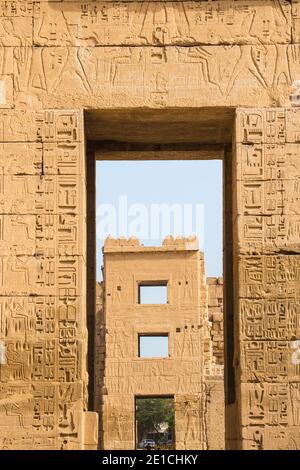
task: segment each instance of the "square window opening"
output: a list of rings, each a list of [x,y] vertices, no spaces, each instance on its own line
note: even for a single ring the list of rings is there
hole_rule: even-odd
[[[143,282],[144,283],[139,283],[138,288],[138,303],[141,305],[163,305],[168,303],[168,286],[167,282],[157,282],[153,283]]]
[[[141,358],[169,358],[169,334],[139,334],[138,339],[138,356]]]

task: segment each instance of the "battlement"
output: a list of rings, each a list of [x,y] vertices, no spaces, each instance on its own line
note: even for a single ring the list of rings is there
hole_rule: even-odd
[[[103,249],[103,253],[135,252],[159,252],[182,251],[199,251],[199,244],[197,236],[186,237],[179,237],[175,238],[170,235],[163,240],[162,245],[158,246],[146,246],[142,245],[140,241],[135,237],[131,237],[127,240],[124,236],[117,239],[112,237],[108,237],[105,241]]]

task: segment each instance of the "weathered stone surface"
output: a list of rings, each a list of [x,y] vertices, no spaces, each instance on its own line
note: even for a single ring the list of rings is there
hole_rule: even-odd
[[[255,106],[259,102],[261,106],[289,106],[292,82],[299,77],[299,45],[272,45],[192,46],[176,46],[134,47],[126,46],[104,47],[54,47],[12,48],[12,69],[8,73],[14,74],[16,99],[18,106],[56,108],[81,107],[96,108],[117,106],[122,107],[137,107],[146,105],[151,107],[176,106]]]
[[[224,450],[225,446],[225,421],[224,394],[223,371],[219,365],[220,371],[219,376],[214,375],[210,377],[206,376],[205,381],[204,395],[205,405],[204,419],[206,427],[206,432],[208,447],[209,450]]]
[[[287,1],[273,2],[269,0],[254,3],[250,6],[248,0],[243,0],[238,3],[231,1],[225,0],[212,2],[198,1],[161,1],[157,2],[147,1],[107,2],[103,1],[69,2],[68,6],[51,1],[47,2],[36,2],[34,10],[34,45],[65,46],[138,45],[155,45],[232,44],[257,44],[290,43],[291,39],[292,26],[291,17],[291,4]],[[296,10],[293,16],[297,16]]]
[[[299,447],[299,436],[295,431],[299,423],[299,344],[300,330],[299,316],[300,312],[299,269],[299,190],[297,182],[300,175],[298,152],[299,132],[299,109],[272,109],[243,110],[237,111],[237,144],[234,150],[234,171],[235,185],[234,204],[235,218],[234,229],[236,240],[234,260],[235,270],[235,303],[236,313],[235,336],[240,345],[240,357],[236,352],[235,361],[237,399],[241,420],[240,447],[244,449],[293,449]]]
[[[224,365],[224,342],[223,319],[223,278],[207,278],[208,298],[208,319],[211,324],[211,328],[210,333],[212,344],[212,353],[215,359],[215,363],[220,365]]]
[[[84,197],[85,177],[81,144],[84,140],[81,111],[51,111],[33,112],[12,110],[1,112],[1,183],[0,248],[1,252],[0,301],[0,334],[5,356],[1,363],[0,436],[1,448],[79,449],[90,442],[84,433],[93,425],[85,427],[85,392],[87,376],[84,364],[86,351],[86,327],[83,314],[85,299],[84,281],[85,273]]]
[[[105,369],[103,383],[105,393],[102,398],[103,402],[103,436],[104,448],[115,449],[134,449],[134,396],[165,395],[173,395],[175,400],[176,438],[176,449],[207,448],[207,443],[204,437],[203,396],[201,392],[203,381],[202,374],[203,364],[202,340],[204,328],[204,309],[201,316],[200,300],[205,291],[203,257],[198,251],[197,240],[174,239],[170,238],[165,240],[161,247],[142,247],[136,239],[107,239],[104,248],[104,272],[105,300],[103,313],[105,320]],[[169,357],[148,359],[138,357],[138,335],[142,334],[168,334]],[[141,305],[138,301],[138,286],[141,281],[168,281],[168,303],[163,305]],[[96,341],[102,340],[100,331]],[[96,379],[96,383],[101,383],[101,379]],[[98,371],[96,375],[104,372]]]
[[[299,280],[300,273],[299,269],[300,263],[300,255],[296,254],[289,255],[289,254],[270,254],[266,255],[241,255],[238,260],[239,266],[239,277],[237,281],[239,286],[239,295],[244,298],[248,298],[255,299],[260,298],[264,299],[279,298],[281,299],[290,298],[298,299],[299,291]]]
[[[245,450],[295,450],[299,449],[299,425],[295,426],[274,426],[273,424],[269,426],[249,426],[242,429],[241,437],[245,444]]]
[[[86,413],[87,366],[86,271],[92,261],[86,257],[86,225],[92,209],[86,207],[87,180],[86,175],[86,139],[102,145],[105,141],[157,146],[151,150],[159,153],[163,145],[218,145],[226,163],[225,259],[234,269],[226,267],[225,304],[226,339],[225,368],[232,370],[230,347],[235,350],[234,369],[226,386],[227,447],[250,449],[299,449],[299,388],[300,216],[299,212],[300,76],[300,4],[299,0],[147,1],[16,0],[0,2],[0,416],[0,449],[88,449],[96,447],[97,416]],[[157,329],[170,327],[170,334],[179,339],[169,346],[174,357],[153,363],[153,370],[132,359],[136,351],[124,332],[127,328],[134,339],[138,328],[150,328],[136,311],[132,277],[124,277],[123,266],[112,274],[108,287],[113,293],[105,307],[113,315],[107,336],[109,355],[105,357],[105,332],[102,306],[96,312],[97,341],[95,363],[102,372],[106,361],[106,378],[95,377],[94,409],[100,410],[104,401],[104,420],[99,421],[101,447],[131,448],[134,437],[133,414],[135,389],[145,393],[172,389],[176,397],[178,448],[217,447],[216,434],[222,439],[222,431],[204,434],[208,426],[217,426],[208,397],[220,405],[221,364],[213,364],[213,351],[221,355],[220,296],[207,298],[206,289],[201,302],[174,289],[171,294],[172,319],[162,308],[152,317]],[[199,296],[200,284],[196,282],[204,268],[199,258],[199,271],[186,261],[186,249],[170,244],[157,251],[165,267],[154,265],[152,275],[170,273],[169,253],[188,267],[173,280],[183,283],[193,272],[192,289]],[[122,246],[113,255],[117,257],[151,256],[150,252]],[[185,346],[179,345],[184,333],[174,331],[174,318],[178,319],[178,329],[187,326]],[[121,280],[128,295],[124,301],[115,287]],[[212,325],[208,325],[208,299],[211,311]],[[199,335],[192,331],[192,324],[200,326]],[[201,308],[204,312],[201,322],[197,316]]]
[[[261,299],[257,300],[250,298],[241,298],[239,301],[239,318],[242,338],[246,341],[250,341],[255,342],[268,340],[275,341],[287,340],[291,342],[293,339],[299,337],[300,332],[299,329],[300,311],[299,310],[300,302],[292,297],[288,298]]]
[[[55,143],[69,143],[73,144],[77,142],[84,142],[83,123],[83,112],[74,110],[49,110],[39,111],[17,110],[5,110],[0,113],[0,143],[36,142]]]
[[[280,149],[276,144],[294,143],[295,144],[300,141],[300,108],[257,108],[255,109],[238,109],[236,113],[236,139],[237,143],[250,144],[270,144]],[[280,154],[286,152],[285,148],[280,150]],[[287,151],[292,147],[288,146]]]
[[[216,322],[209,318],[209,309],[202,299],[206,297],[206,288],[203,278],[203,257],[197,250],[199,245],[196,239],[174,239],[170,236],[158,247],[143,247],[135,237],[128,240],[108,238],[104,246],[104,282],[97,285],[96,349],[95,388],[96,408],[104,419],[100,426],[100,444],[105,448],[134,448],[134,434],[132,430],[135,418],[134,407],[134,396],[173,395],[175,399],[176,448],[207,448],[224,449],[224,405],[223,376],[223,337],[217,344],[214,337]],[[152,334],[166,332],[169,336],[169,358],[149,359],[138,358],[138,334]],[[139,305],[137,295],[138,285],[142,280],[153,281],[159,279],[168,280],[168,303],[164,305]],[[215,287],[215,292],[210,292],[209,306],[214,296],[220,303],[223,295],[222,279],[214,279],[214,286],[209,279],[209,288]],[[218,322],[218,328],[222,329],[222,318]],[[124,396],[126,396],[126,404],[124,409]],[[189,424],[192,419],[193,423],[192,429]]]
[[[292,0],[292,6],[291,4],[292,10],[292,38],[293,42],[298,43],[299,43],[300,37],[300,4],[299,0]]]

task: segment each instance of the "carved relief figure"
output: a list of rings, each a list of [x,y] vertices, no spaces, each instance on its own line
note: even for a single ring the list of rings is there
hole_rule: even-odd
[[[262,87],[266,89],[268,88],[268,85],[265,71],[266,67],[267,47],[262,44],[253,46],[249,45],[240,46],[240,57],[235,65],[225,91],[225,96],[229,95],[236,82],[237,78],[246,71],[250,72],[257,80]]]
[[[128,421],[128,417],[129,418],[127,413],[120,409],[115,407],[111,407],[110,409],[111,431],[113,434],[115,439],[116,439],[121,443],[124,439],[124,435],[126,431]]]
[[[298,383],[291,383],[290,386],[290,396],[292,411],[293,421],[293,425],[295,426],[299,426],[300,424],[300,384]]]
[[[191,401],[190,397],[187,401],[180,403],[180,409],[185,421],[184,440],[183,438],[185,448],[189,448],[193,442],[198,440],[199,436],[200,428],[200,408],[199,403]]]
[[[129,354],[129,347],[130,345],[128,341],[130,337],[128,330],[125,325],[122,321],[117,320],[114,328],[108,329],[109,341],[108,343],[110,346],[109,354],[114,358],[126,358]]]
[[[221,80],[219,75],[218,66],[215,58],[212,52],[208,48],[197,46],[198,47],[186,48],[177,47],[178,55],[178,61],[184,63],[197,63],[199,68],[199,73],[203,80],[204,84],[208,84],[216,86],[222,95]]]

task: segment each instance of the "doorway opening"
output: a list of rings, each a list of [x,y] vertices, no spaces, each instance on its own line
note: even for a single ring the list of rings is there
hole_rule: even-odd
[[[135,397],[135,448],[138,450],[158,450],[175,449],[175,419],[174,396],[154,396],[152,397]]]
[[[87,244],[88,273],[87,284],[88,290],[87,303],[89,338],[89,350],[88,359],[90,379],[89,388],[90,409],[94,409],[98,390],[104,384],[94,383],[95,367],[100,368],[95,357],[95,346],[94,341],[96,301],[96,284],[102,282],[102,248],[104,239],[99,238],[97,217],[99,204],[117,206],[116,197],[121,198],[124,194],[124,181],[132,189],[139,189],[141,194],[145,194],[148,186],[152,191],[156,197],[159,184],[163,179],[166,188],[171,188],[173,183],[174,194],[181,196],[182,205],[190,202],[184,198],[187,191],[197,179],[194,175],[198,175],[198,191],[204,188],[210,199],[217,199],[221,207],[221,212],[212,207],[204,214],[204,229],[208,227],[204,239],[210,246],[209,250],[200,244],[200,250],[205,252],[207,277],[224,277],[223,305],[224,311],[225,373],[225,399],[227,404],[235,404],[235,376],[233,363],[234,351],[233,274],[233,230],[232,207],[232,133],[235,110],[226,108],[196,110],[135,110],[135,113],[125,110],[86,112],[87,145],[87,215],[88,221]],[[142,223],[133,225],[141,231],[138,235],[144,245],[161,244],[165,235],[185,235],[175,231],[174,219],[171,224],[171,230],[155,241],[152,236],[144,237],[145,227]],[[132,210],[131,217],[136,214],[138,204],[150,205],[151,201],[143,201],[139,198],[129,201]],[[210,169],[214,168],[221,177],[221,181],[213,181],[209,172],[205,173],[205,166]],[[120,221],[119,216],[126,206],[118,204],[119,212],[116,216],[117,225]],[[216,271],[209,257],[215,261],[218,257],[220,269]],[[136,235],[131,232],[124,233],[120,230],[115,237]],[[145,283],[141,288],[156,287],[162,289],[163,285],[157,286]],[[179,201],[168,197],[166,201],[170,204]],[[104,368],[105,350],[101,356]],[[219,238],[219,247],[215,237],[216,233]],[[152,219],[149,215],[147,229]],[[165,301],[153,302],[159,304],[166,303]],[[218,191],[221,196],[216,198]],[[180,163],[176,173],[175,168]],[[110,193],[110,199],[105,197]],[[115,198],[112,205],[113,193]],[[128,199],[126,208],[128,212]]]

